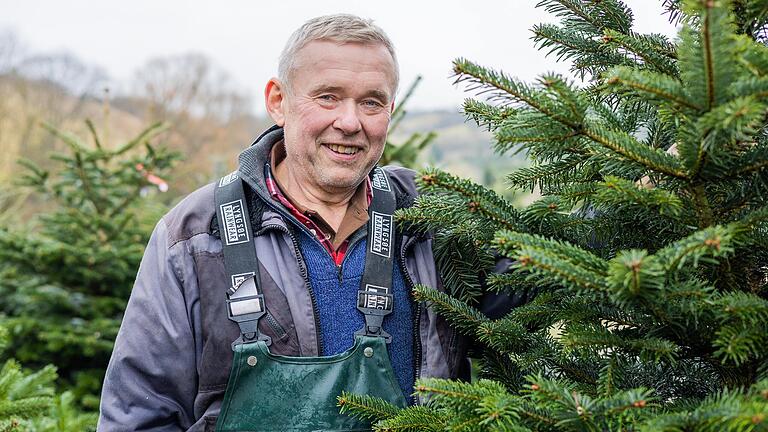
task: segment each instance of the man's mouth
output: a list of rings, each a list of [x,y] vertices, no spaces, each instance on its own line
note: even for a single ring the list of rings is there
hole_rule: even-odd
[[[331,150],[336,153],[348,155],[352,155],[357,153],[360,149],[356,147],[351,146],[347,146],[335,144],[327,144],[326,146]]]

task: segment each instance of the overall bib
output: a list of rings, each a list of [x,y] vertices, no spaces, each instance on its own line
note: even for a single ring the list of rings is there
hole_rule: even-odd
[[[388,355],[387,346],[392,337],[382,329],[383,318],[393,311],[392,279],[395,229],[392,214],[395,208],[395,197],[386,173],[378,167],[373,172],[373,199],[369,208],[368,237],[364,270],[357,298],[358,310],[365,315],[365,327],[355,333],[354,345],[347,351],[332,356],[298,357],[273,355],[269,351],[270,339],[258,332],[258,321],[266,312],[264,297],[261,293],[257,259],[242,181],[236,172],[222,178],[215,192],[218,221],[222,239],[225,267],[232,284],[227,296],[229,318],[239,324],[241,336],[232,343],[234,357],[216,429],[223,432],[268,431],[370,431],[370,424],[339,413],[337,397],[344,391],[378,397],[403,408],[408,404],[399,386]]]

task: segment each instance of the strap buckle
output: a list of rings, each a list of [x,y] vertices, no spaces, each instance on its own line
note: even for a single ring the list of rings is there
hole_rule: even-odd
[[[259,319],[266,314],[263,295],[258,295],[248,296],[227,299],[227,310],[229,319],[237,323],[240,329],[241,336],[232,343],[233,351],[236,345],[252,343],[260,341],[264,341],[268,347],[271,345],[271,337],[260,334],[258,328]]]
[[[359,330],[354,334],[375,337],[381,337],[385,339],[386,343],[390,343],[392,339],[391,335],[384,331],[382,326],[384,317],[392,312],[393,308],[394,299],[393,295],[389,293],[389,288],[367,284],[365,290],[359,290],[358,294],[357,309],[364,314],[365,322],[364,328]]]

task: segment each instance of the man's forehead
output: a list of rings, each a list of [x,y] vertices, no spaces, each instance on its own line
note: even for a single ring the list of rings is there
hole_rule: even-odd
[[[321,73],[324,69],[338,70],[341,77],[343,71],[358,74],[362,80],[381,74],[385,76],[390,85],[385,89],[370,89],[374,92],[393,93],[395,84],[395,65],[392,57],[385,45],[381,43],[359,42],[339,42],[324,40],[316,40],[308,43],[297,52],[293,62],[293,75],[301,75],[303,79],[318,78],[317,74]],[[320,86],[333,87],[342,87],[334,82],[332,74],[326,77],[326,82],[312,83],[310,87],[314,89]]]

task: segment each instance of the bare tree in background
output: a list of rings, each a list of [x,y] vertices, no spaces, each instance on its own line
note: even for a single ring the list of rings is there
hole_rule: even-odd
[[[252,129],[260,126],[251,113],[252,101],[248,92],[237,84],[228,72],[216,66],[211,59],[201,54],[189,53],[180,55],[151,59],[135,72],[133,85],[131,93],[138,104],[144,104],[145,121],[166,121],[170,123],[172,135],[166,141],[187,156],[187,161],[179,166],[176,178],[188,180],[190,184],[176,185],[178,193],[193,190],[193,186],[203,184],[230,167],[224,165],[249,143],[255,133]]]
[[[209,58],[201,54],[189,53],[181,55],[151,59],[135,73],[134,94],[146,98],[149,103],[150,116],[165,120],[178,120],[183,117],[209,118],[225,123],[249,112],[250,98],[243,89],[238,87],[229,73],[215,66]]]
[[[104,133],[116,137],[129,137],[145,125],[158,121],[168,121],[171,125],[166,141],[173,148],[188,156],[186,162],[179,166],[176,178],[184,180],[172,185],[170,195],[186,193],[231,169],[237,155],[265,125],[265,121],[256,118],[251,114],[252,104],[248,91],[236,84],[232,76],[205,56],[192,53],[152,59],[136,70],[129,82],[111,83],[103,69],[90,65],[67,53],[27,53],[13,32],[0,30],[0,154],[0,181],[7,180],[17,171],[16,161],[20,158],[29,158],[45,167],[49,162],[45,154],[59,150],[62,144],[55,141],[38,126],[41,121],[75,133],[85,133],[82,120],[87,117],[98,123],[103,120]],[[110,100],[103,97],[108,86],[112,93]],[[0,189],[0,209],[3,200]]]
[[[10,31],[1,31],[0,36],[0,150],[0,199],[0,224],[21,203],[21,197],[9,186],[13,166],[19,151],[19,143],[14,140],[10,139],[15,125],[11,114],[14,110],[12,99],[9,97],[14,82],[13,72],[22,50],[15,34]]]
[[[26,199],[16,190],[7,186],[17,170],[17,159],[26,158],[35,160],[46,166],[49,162],[43,155],[62,146],[39,128],[39,123],[43,121],[56,126],[64,126],[68,123],[81,123],[84,116],[91,115],[87,111],[88,102],[93,100],[98,91],[106,81],[106,75],[101,68],[88,66],[69,53],[29,54],[12,30],[0,31],[0,149],[0,185],[0,222],[7,215],[16,213],[15,209]]]
[[[8,30],[0,31],[0,76],[8,74],[13,71],[23,52],[23,48],[20,44],[16,34]]]
[[[100,92],[108,81],[107,74],[102,68],[87,65],[71,54],[67,53],[52,53],[27,57],[18,64],[18,73],[27,79],[41,86],[49,86],[49,91],[45,93],[46,100],[40,101],[51,111],[56,111],[62,120],[78,116],[88,98],[94,99],[98,97]],[[76,97],[74,103],[65,105],[61,103],[72,96]]]

